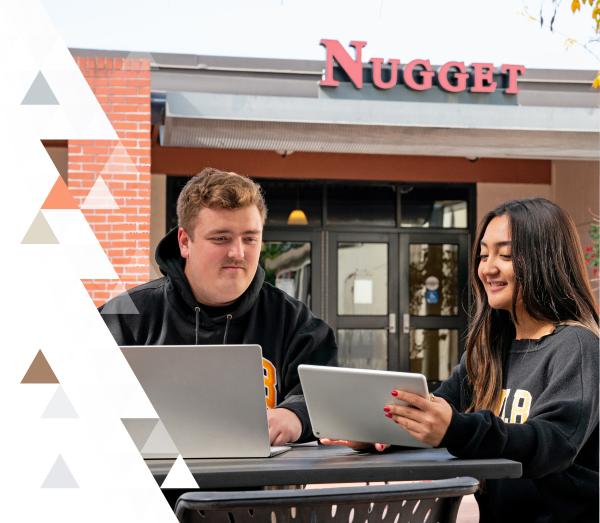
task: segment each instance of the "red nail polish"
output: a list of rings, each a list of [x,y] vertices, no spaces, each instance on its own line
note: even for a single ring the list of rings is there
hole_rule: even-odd
[[[390,410],[391,410],[389,406],[386,406],[383,408],[384,412],[390,412]]]
[[[399,393],[395,390],[392,390],[391,393],[392,396],[397,396],[398,394]]]
[[[391,418],[392,418],[392,414],[388,412],[388,413],[385,414],[386,417]]]

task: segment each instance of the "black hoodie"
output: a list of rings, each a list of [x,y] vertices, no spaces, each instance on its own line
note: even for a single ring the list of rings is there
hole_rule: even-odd
[[[315,317],[304,304],[264,281],[264,272],[260,265],[250,285],[226,314],[211,318],[195,298],[184,273],[184,260],[180,255],[176,229],[172,229],[160,242],[156,251],[156,260],[164,277],[136,287],[108,302],[99,309],[118,345],[257,344],[262,347],[267,385],[270,370],[275,370],[275,398],[268,398],[272,406],[283,407],[295,413],[303,424],[299,442],[314,439],[297,371],[298,364],[336,365],[337,347],[332,329],[323,321]],[[270,389],[266,385],[267,397]]]
[[[522,462],[524,475],[519,479],[487,480],[478,498],[481,522],[598,523],[598,488],[599,338],[581,326],[559,325],[552,334],[536,340],[514,340],[506,358],[503,371],[503,400],[496,414],[488,410],[464,414],[471,402],[472,393],[467,376],[464,357],[451,375],[435,393],[448,401],[453,407],[452,420],[441,444],[459,458],[506,458]]]

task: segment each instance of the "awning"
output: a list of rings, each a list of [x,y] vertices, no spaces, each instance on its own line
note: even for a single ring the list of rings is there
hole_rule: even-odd
[[[475,157],[526,158],[600,160],[600,107],[562,107],[357,100],[280,96],[243,95],[200,92],[167,92],[164,124],[161,129],[161,145],[167,146],[288,151],[428,155]]]

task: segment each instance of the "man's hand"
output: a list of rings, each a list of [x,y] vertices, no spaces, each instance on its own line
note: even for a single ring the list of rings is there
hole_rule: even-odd
[[[429,400],[415,394],[394,389],[391,394],[396,398],[405,402],[406,406],[390,404],[384,407],[384,414],[396,423],[403,427],[415,438],[434,447],[440,444],[451,422],[453,412],[451,407],[443,398],[430,395]]]
[[[290,410],[283,408],[267,409],[268,428],[269,434],[270,444],[276,446],[283,445],[297,441],[302,432],[302,425],[300,419]]]

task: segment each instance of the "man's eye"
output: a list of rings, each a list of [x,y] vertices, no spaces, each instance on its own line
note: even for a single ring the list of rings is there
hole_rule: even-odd
[[[223,242],[227,240],[227,238],[225,237],[219,236],[221,237],[215,237],[211,238],[212,241],[219,242]]]
[[[246,243],[251,244],[256,244],[258,240],[257,238],[252,237],[249,237],[245,238]]]

